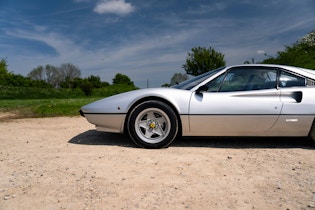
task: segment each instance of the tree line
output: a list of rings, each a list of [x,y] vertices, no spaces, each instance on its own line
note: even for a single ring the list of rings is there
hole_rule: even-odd
[[[48,88],[61,89],[79,89],[83,91],[86,96],[90,96],[93,90],[101,88],[111,86],[108,82],[102,82],[99,76],[91,75],[82,79],[80,69],[76,66],[70,63],[61,64],[59,67],[47,64],[46,66],[39,66],[33,69],[26,77],[18,74],[18,75],[8,71],[7,66],[8,68],[7,62],[5,58],[0,58],[0,86],[30,87]],[[137,89],[137,88],[128,76],[124,75],[118,72],[113,79],[113,85],[126,85],[130,87],[130,89]]]

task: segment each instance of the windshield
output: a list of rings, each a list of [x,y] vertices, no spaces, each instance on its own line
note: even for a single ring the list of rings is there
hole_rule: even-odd
[[[222,67],[215,70],[212,70],[203,74],[197,76],[190,79],[184,81],[176,85],[172,86],[172,88],[187,90],[189,90],[191,89],[203,81],[215,74],[224,68],[226,67]]]

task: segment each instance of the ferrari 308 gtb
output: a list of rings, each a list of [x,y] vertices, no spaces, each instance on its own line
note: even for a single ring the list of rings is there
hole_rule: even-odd
[[[238,65],[220,68],[195,77],[169,88],[151,88],[135,90],[105,98],[82,107],[80,112],[88,121],[96,126],[98,131],[121,133],[127,133],[136,145],[146,148],[161,148],[169,146],[176,137],[181,136],[262,136],[277,137],[281,136],[296,137],[308,137],[315,142],[315,126],[314,122],[315,112],[315,71],[291,66],[254,64],[255,65]]]

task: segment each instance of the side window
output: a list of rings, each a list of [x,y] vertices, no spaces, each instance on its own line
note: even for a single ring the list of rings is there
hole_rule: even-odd
[[[267,69],[261,68],[235,68],[220,76],[211,81],[207,84],[208,88],[208,92],[222,92],[243,91],[258,90],[276,88],[277,70],[273,69],[265,68]]]
[[[268,89],[276,88],[277,80],[277,71],[276,69],[268,68],[256,68],[250,67],[252,68],[233,69],[227,73],[221,87],[220,92],[237,91],[263,90]]]
[[[224,78],[225,78],[225,74],[222,74],[206,84],[206,85],[208,88],[207,92],[218,92],[219,89],[221,85]]]
[[[305,78],[298,76],[294,74],[289,73],[289,72],[282,71],[280,72],[279,83],[279,87],[293,87],[302,86],[306,86],[306,82]]]
[[[249,75],[248,75],[246,70],[238,69],[234,69],[236,70],[232,70],[227,73],[225,78],[221,86],[220,91],[221,92],[242,91],[244,91],[245,90],[246,82],[248,79]]]

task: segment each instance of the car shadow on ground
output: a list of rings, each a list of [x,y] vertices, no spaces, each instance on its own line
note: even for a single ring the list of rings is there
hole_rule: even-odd
[[[184,137],[176,140],[169,147],[198,147],[221,148],[292,148],[315,149],[315,144],[311,142],[308,138],[288,137],[275,138],[257,137]],[[71,138],[68,142],[73,144],[92,145],[116,146],[136,148],[135,144],[132,141],[127,135],[99,132],[95,130],[89,130]]]
[[[95,130],[89,130],[87,131],[82,133],[74,137],[67,142],[75,144],[92,145],[98,145],[115,146],[132,147],[136,147],[127,135],[117,134],[111,133],[99,132]]]

